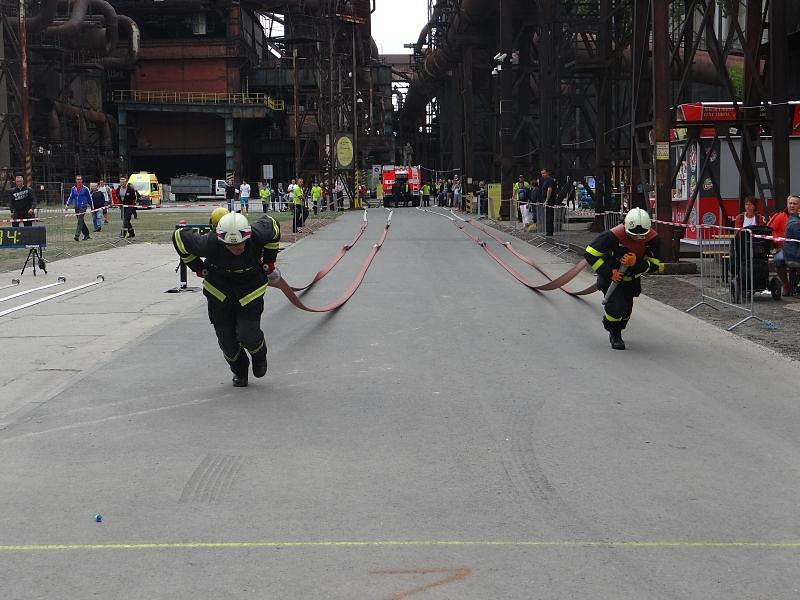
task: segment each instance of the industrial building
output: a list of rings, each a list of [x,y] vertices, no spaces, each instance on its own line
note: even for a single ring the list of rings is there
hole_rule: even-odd
[[[162,181],[187,172],[213,177],[262,179],[264,165],[271,165],[277,182],[300,175],[331,186],[334,173],[351,189],[371,166],[402,161],[402,149],[410,142],[416,162],[429,169],[460,174],[468,187],[480,180],[501,182],[505,200],[518,173],[534,174],[545,165],[555,172],[563,195],[579,182],[586,184],[600,213],[608,206],[647,205],[664,221],[674,217],[672,202],[682,161],[709,131],[717,154],[724,148],[741,179],[740,194],[752,193],[781,205],[790,189],[790,140],[795,128],[792,100],[800,97],[800,77],[787,67],[800,52],[800,4],[752,0],[428,0],[429,23],[407,35],[411,56],[380,56],[370,31],[375,0],[75,0],[3,1],[0,163],[7,173],[24,168],[30,180],[69,180],[78,170],[91,178],[136,170],[154,171]],[[728,103],[724,119],[703,118],[681,128],[682,105],[712,101]],[[721,176],[701,161],[695,174],[722,199]],[[337,161],[336,146],[343,141],[356,158],[346,164]],[[701,191],[692,189],[684,213],[687,220]],[[673,255],[679,230],[661,236],[670,240]]]
[[[346,133],[363,164],[389,162],[394,152],[391,70],[381,62],[370,34],[370,5],[369,1],[315,2],[182,1],[176,2],[81,0],[73,3],[45,0],[3,4],[4,59],[0,109],[3,119],[0,160],[7,173],[26,168],[30,181],[70,180],[77,171],[92,179],[102,176],[113,180],[119,172],[150,170],[164,182],[174,175],[191,172],[216,177],[261,179],[263,165],[272,165],[275,180],[286,181],[297,174],[321,180],[337,169],[331,148]],[[352,181],[353,164],[341,166],[351,175],[343,180]]]

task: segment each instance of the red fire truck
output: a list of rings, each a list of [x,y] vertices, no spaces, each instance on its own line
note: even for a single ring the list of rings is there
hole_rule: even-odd
[[[674,168],[685,149],[684,159],[677,169],[678,173],[672,192],[673,199],[672,212],[673,222],[687,222],[685,237],[686,242],[695,242],[698,238],[698,223],[709,225],[732,226],[732,218],[739,213],[740,177],[735,158],[727,141],[722,137],[714,139],[715,127],[704,127],[700,130],[699,139],[692,140],[688,129],[679,127],[671,132],[671,163]],[[732,103],[703,102],[680,105],[677,110],[678,121],[685,122],[689,128],[692,123],[722,123],[736,120],[736,112]],[[790,134],[792,180],[796,180],[800,171],[800,104],[794,104],[792,127]],[[772,159],[772,140],[768,137],[761,137],[760,143],[763,150],[758,150],[755,163],[759,163],[758,178],[764,187],[775,175],[771,173]],[[766,191],[759,202],[758,211],[763,215],[774,212],[774,200],[771,196],[771,191]],[[741,135],[732,135],[732,141],[737,154],[741,160]],[[699,185],[699,189],[693,206],[691,200]],[[715,180],[718,184],[719,194],[714,185]],[[707,157],[708,165],[702,173]],[[689,210],[688,222],[685,216]]]
[[[412,167],[389,165],[383,165],[382,170],[381,184],[383,189],[383,203],[385,207],[404,205],[416,207],[420,206],[421,170],[418,166]]]

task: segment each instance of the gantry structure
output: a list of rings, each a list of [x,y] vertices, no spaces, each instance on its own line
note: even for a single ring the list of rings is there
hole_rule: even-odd
[[[790,138],[795,129],[793,99],[800,97],[799,77],[787,67],[800,52],[797,42],[800,4],[775,0],[430,0],[429,19],[414,47],[414,75],[402,108],[400,133],[403,140],[410,140],[436,169],[458,171],[468,180],[502,181],[504,198],[509,198],[518,172],[530,177],[544,167],[555,171],[565,195],[577,181],[587,183],[598,212],[623,205],[649,207],[663,222],[672,220],[672,195],[679,172],[693,141],[702,140],[697,179],[719,192],[719,172],[712,164],[721,151],[732,155],[740,181],[740,194],[774,199],[780,209],[790,191]],[[724,118],[707,115],[688,124],[683,121],[681,104],[718,102],[726,108]],[[676,257],[681,227],[661,226],[664,256]],[[702,187],[698,184],[690,194],[687,220]]]

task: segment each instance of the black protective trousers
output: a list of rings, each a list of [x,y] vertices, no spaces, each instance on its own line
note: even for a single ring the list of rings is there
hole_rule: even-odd
[[[131,220],[134,214],[135,208],[125,206],[121,208],[122,226],[122,232],[123,236],[126,232],[129,237],[134,237],[135,235],[134,229],[132,225]]]
[[[220,302],[212,298],[208,298],[208,312],[210,321],[214,327],[220,349],[234,374],[240,376],[247,376],[249,365],[248,352],[255,357],[265,356],[267,352],[265,338],[260,326],[260,321],[264,306],[263,298],[259,298],[242,307],[236,300],[229,299],[225,302]]]
[[[615,332],[620,333],[627,325],[632,313],[635,295],[637,290],[635,284],[631,282],[621,282],[618,286],[605,305],[605,312],[603,320],[604,328],[611,333]],[[598,288],[605,294],[610,286],[611,282],[606,280],[602,281],[598,280]]]

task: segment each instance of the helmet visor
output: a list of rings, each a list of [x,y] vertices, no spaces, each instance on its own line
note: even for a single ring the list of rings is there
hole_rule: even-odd
[[[251,231],[249,228],[232,232],[226,231],[217,231],[217,237],[222,242],[229,245],[233,245],[245,242],[251,236]]]
[[[649,230],[644,228],[641,224],[637,224],[631,228],[626,228],[627,233],[632,237],[637,238],[637,239],[646,237]]]

